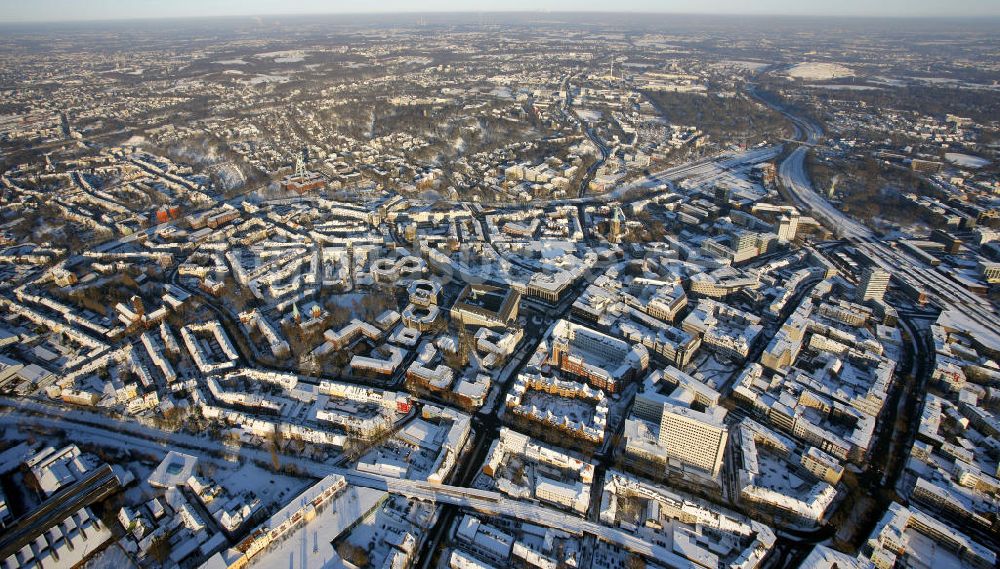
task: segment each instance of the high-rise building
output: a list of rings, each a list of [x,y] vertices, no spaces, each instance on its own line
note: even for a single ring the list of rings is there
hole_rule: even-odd
[[[664,463],[677,463],[695,468],[715,478],[719,475],[728,438],[728,429],[724,421],[727,410],[718,405],[720,393],[672,366],[663,371],[656,371],[644,381],[643,390],[636,394],[632,414],[627,422],[625,434],[627,440],[626,453],[643,460]],[[661,393],[660,388],[668,388],[669,394]],[[645,429],[639,426],[643,423],[650,426]],[[652,426],[659,423],[659,430]]]
[[[793,212],[786,215],[782,215],[778,221],[778,228],[777,233],[779,243],[785,243],[790,242],[794,240],[796,235],[799,218],[798,213]]]
[[[734,237],[733,242],[734,255],[733,262],[741,262],[754,257],[761,253],[762,235],[753,231],[741,231]]]
[[[664,405],[660,422],[659,443],[666,451],[669,456],[710,473],[713,477],[717,477],[721,468],[725,449],[728,438],[728,430],[724,423],[718,418],[718,414],[706,413],[675,405]]]
[[[857,290],[857,294],[856,298],[858,302],[863,302],[874,299],[874,300],[881,301],[888,287],[890,276],[888,272],[878,267],[870,266],[864,269]]]

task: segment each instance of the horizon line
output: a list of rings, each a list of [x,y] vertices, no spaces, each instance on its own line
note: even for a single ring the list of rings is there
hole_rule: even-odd
[[[825,19],[832,18],[863,20],[930,20],[965,21],[987,19],[1000,19],[1000,14],[959,15],[913,14],[900,15],[890,14],[779,13],[769,12],[706,12],[675,10],[600,10],[596,9],[564,10],[398,10],[376,11],[371,10],[318,12],[314,11],[294,12],[275,12],[236,14],[181,15],[105,17],[56,20],[31,19],[17,20],[0,20],[0,25],[62,24],[87,23],[135,22],[169,20],[195,20],[329,16],[380,16],[403,15],[472,15],[495,14],[511,15],[515,14],[534,15],[610,14],[623,15],[699,16],[720,17],[783,18]]]

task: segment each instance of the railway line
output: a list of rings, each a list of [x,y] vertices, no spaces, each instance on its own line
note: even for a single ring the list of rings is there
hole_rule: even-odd
[[[5,559],[14,554],[43,532],[70,516],[79,510],[105,498],[119,489],[122,483],[115,474],[110,465],[105,465],[89,473],[86,477],[59,491],[36,508],[15,521],[0,537],[0,559]]]
[[[837,209],[814,189],[805,167],[806,146],[799,146],[779,165],[779,177],[796,204],[809,212],[832,231],[854,245],[858,251],[876,265],[890,273],[895,280],[916,292],[926,294],[930,301],[946,313],[945,320],[959,322],[984,343],[1000,349],[1000,333],[996,324],[999,314],[987,300],[968,290],[941,269],[929,266],[920,260],[887,245],[869,229]],[[760,100],[786,117],[795,125],[796,137],[810,144],[817,144],[823,132],[817,124],[792,114],[785,109],[757,96]]]

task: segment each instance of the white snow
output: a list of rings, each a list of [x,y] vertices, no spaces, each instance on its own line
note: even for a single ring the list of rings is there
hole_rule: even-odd
[[[712,64],[712,67],[719,68],[732,68],[750,71],[757,71],[770,65],[769,63],[743,60],[727,60]]]
[[[349,486],[329,504],[303,525],[289,533],[287,537],[268,548],[253,560],[253,565],[262,569],[298,567],[336,567],[347,566],[341,560],[334,547],[333,541],[384,499],[386,492],[378,490]]]
[[[960,81],[954,78],[936,77],[923,77],[909,76],[908,78],[913,80],[928,83],[937,84],[941,84],[956,83]]]
[[[290,77],[289,76],[275,75],[270,75],[262,74],[249,79],[247,83],[251,85],[255,85],[263,83],[283,83],[289,81]]]
[[[891,86],[898,87],[907,85],[907,81],[902,80],[883,76],[877,76],[869,79],[869,81],[877,83],[885,84]]]
[[[989,160],[979,157],[971,155],[959,153],[946,153],[945,158],[950,162],[959,166],[967,168],[981,168],[989,164]]]
[[[26,443],[21,443],[0,453],[0,474],[5,474],[19,467],[31,454],[31,447]],[[5,433],[5,439],[7,439],[7,434]]]
[[[809,63],[801,63],[790,68],[787,72],[788,77],[811,80],[826,80],[854,76],[854,72],[850,69],[840,64],[815,62]]]
[[[506,87],[498,87],[489,92],[489,94],[499,98],[510,99],[514,97],[510,89]]]
[[[260,59],[271,59],[277,63],[286,63],[299,62],[304,60],[306,56],[306,52],[301,50],[287,50],[283,51],[260,53],[253,56]]]
[[[580,109],[576,110],[577,116],[582,120],[590,122],[599,120],[602,116],[601,111],[589,109]]]
[[[126,552],[116,543],[110,546],[87,561],[84,565],[84,569],[130,569],[136,566]]]
[[[880,90],[883,88],[870,85],[831,84],[811,84],[805,86],[811,88],[815,88],[837,90],[852,90],[857,91]]]

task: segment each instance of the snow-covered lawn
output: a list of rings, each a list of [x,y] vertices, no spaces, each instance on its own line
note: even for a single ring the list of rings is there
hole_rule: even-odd
[[[600,111],[588,109],[579,109],[575,111],[577,115],[581,120],[593,122],[601,119],[602,115]]]
[[[289,63],[300,62],[304,60],[306,56],[306,52],[301,50],[287,50],[283,51],[279,51],[255,54],[254,58],[265,59],[271,59],[276,63]]]
[[[851,69],[839,64],[831,63],[812,62],[810,63],[801,63],[791,68],[786,72],[788,76],[794,78],[810,80],[826,80],[847,77],[851,77],[855,75]]]
[[[251,85],[255,85],[263,83],[283,83],[289,81],[289,76],[260,74],[248,80],[247,83]]]
[[[756,71],[768,67],[769,63],[753,61],[739,60],[727,60],[712,64],[712,67],[719,68],[732,68],[750,71]]]
[[[988,165],[990,161],[983,158],[971,155],[959,153],[946,153],[945,156],[946,160],[961,167],[978,169]]]
[[[870,91],[871,90],[880,90],[883,88],[870,85],[831,84],[814,84],[812,85],[806,85],[806,87],[813,88],[836,90]]]

